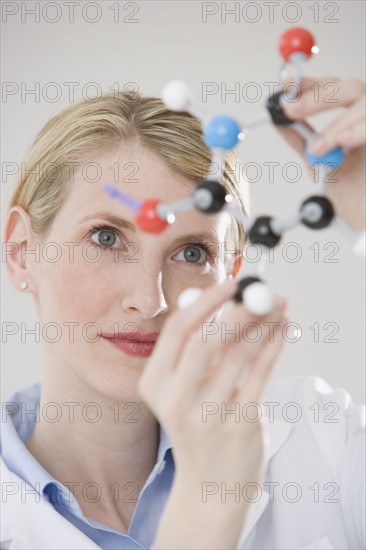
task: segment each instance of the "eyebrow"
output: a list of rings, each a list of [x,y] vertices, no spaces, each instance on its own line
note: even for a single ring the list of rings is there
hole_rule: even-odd
[[[93,213],[85,217],[80,220],[80,224],[84,222],[94,218],[98,218],[102,219],[107,222],[122,229],[126,229],[134,233],[137,231],[136,226],[132,223],[124,219],[114,215],[103,211],[99,212]],[[199,239],[205,241],[214,242],[218,244],[220,243],[220,239],[215,229],[212,229],[212,233],[209,232],[195,233],[188,234],[177,238],[176,242]]]
[[[103,212],[99,212],[93,213],[85,217],[80,220],[80,224],[91,219],[96,218],[103,218],[107,222],[112,224],[120,228],[127,229],[132,232],[136,232],[136,226],[132,223],[122,218],[113,215],[108,212]]]

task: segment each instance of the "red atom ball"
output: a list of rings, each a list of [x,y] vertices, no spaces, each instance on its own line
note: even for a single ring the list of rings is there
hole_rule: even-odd
[[[297,28],[292,28],[284,33],[282,35],[280,39],[279,48],[281,54],[285,61],[288,61],[289,56],[297,52],[302,52],[309,58],[312,54],[312,47],[314,46],[315,42],[313,35],[308,31],[304,28],[296,27]]]
[[[169,225],[167,221],[160,219],[155,208],[160,201],[156,199],[145,200],[138,212],[135,218],[136,223],[138,227],[142,230],[146,232],[155,233],[159,233],[166,229],[167,226]]]

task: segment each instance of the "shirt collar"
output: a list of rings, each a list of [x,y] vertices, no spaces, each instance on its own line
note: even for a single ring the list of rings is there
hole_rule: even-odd
[[[28,450],[25,445],[32,433],[39,418],[41,383],[38,382],[14,393],[2,406],[1,437],[1,454],[8,468],[29,484],[47,501],[64,505],[75,512],[81,512],[79,504],[67,488],[48,473]],[[159,443],[156,467],[162,463],[168,450],[172,448],[172,444],[168,435],[159,423]],[[155,478],[155,470],[151,473]]]
[[[48,502],[68,505],[72,505],[74,498],[68,489],[49,474],[28,450],[25,444],[31,435],[39,418],[40,392],[41,386],[39,382],[15,392],[3,405],[2,418],[1,454],[4,460],[10,470],[11,470],[32,487]]]
[[[159,422],[159,445],[157,458],[157,462],[160,463],[164,458],[168,450],[172,449],[172,444],[170,439],[167,433],[163,428],[161,424]]]

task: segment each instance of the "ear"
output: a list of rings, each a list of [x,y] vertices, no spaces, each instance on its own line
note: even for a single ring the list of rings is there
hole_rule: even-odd
[[[243,259],[243,255],[241,254],[237,256],[235,260],[233,270],[231,274],[230,273],[230,278],[235,278],[240,269],[242,265]]]
[[[33,235],[29,215],[21,206],[15,206],[9,211],[5,227],[4,235],[3,254],[3,262],[5,261],[8,275],[15,288],[19,291],[21,282],[26,282],[30,291],[34,286],[31,271],[31,266],[34,262]]]

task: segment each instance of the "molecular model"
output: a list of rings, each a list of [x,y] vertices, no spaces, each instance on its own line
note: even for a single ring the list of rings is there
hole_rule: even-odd
[[[233,298],[236,303],[244,302],[248,310],[257,315],[264,315],[270,312],[275,304],[275,297],[273,292],[260,277],[270,249],[278,245],[285,230],[292,228],[300,224],[314,230],[320,230],[332,224],[336,226],[352,241],[355,252],[360,255],[364,254],[365,244],[365,232],[356,232],[346,225],[336,214],[332,203],[325,195],[325,180],[329,170],[337,169],[343,164],[345,157],[345,150],[338,147],[322,156],[314,156],[305,145],[305,156],[310,165],[317,165],[319,175],[315,192],[303,201],[296,215],[289,219],[282,221],[271,216],[248,216],[231,206],[232,196],[228,194],[223,184],[223,162],[226,152],[232,149],[246,136],[248,128],[268,121],[279,126],[289,126],[305,139],[306,145],[315,134],[301,122],[289,119],[284,113],[285,91],[283,87],[268,99],[261,114],[241,125],[231,116],[217,116],[208,120],[201,114],[188,87],[184,82],[175,80],[168,83],[163,90],[162,99],[169,110],[186,111],[201,120],[203,127],[203,139],[212,152],[210,173],[215,173],[214,167],[219,166],[219,177],[208,177],[197,183],[190,198],[168,204],[155,199],[145,200],[136,200],[123,193],[115,186],[108,184],[104,185],[104,191],[111,197],[119,200],[128,205],[134,213],[136,225],[142,230],[152,233],[160,233],[175,221],[175,214],[195,209],[209,215],[221,211],[226,211],[242,223],[247,233],[249,242],[260,246],[263,252],[262,259],[249,277],[239,273],[237,290]],[[318,49],[310,32],[302,28],[291,28],[280,37],[279,49],[284,61],[279,75],[282,83],[291,70],[293,76],[290,89],[286,93],[287,100],[295,100],[300,89],[303,65]],[[196,301],[202,291],[197,288],[188,288],[179,296],[178,307],[184,308]]]

